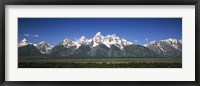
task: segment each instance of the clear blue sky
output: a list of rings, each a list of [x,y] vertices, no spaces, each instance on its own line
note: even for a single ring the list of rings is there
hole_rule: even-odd
[[[137,44],[144,44],[150,42],[154,40],[160,40],[170,38],[182,39],[182,18],[18,18],[18,41],[21,41],[25,37],[28,41],[33,43],[37,43],[41,41],[45,41],[52,45],[56,45],[67,37],[72,39],[74,41],[82,36],[84,36],[88,39],[93,37],[97,32],[101,32],[103,36],[110,34],[115,34],[118,36],[128,40]]]

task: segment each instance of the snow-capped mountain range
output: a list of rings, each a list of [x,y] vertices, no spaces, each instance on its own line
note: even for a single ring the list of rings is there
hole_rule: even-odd
[[[53,46],[49,44],[44,41],[41,42],[36,45],[35,45],[37,49],[39,49],[42,54],[46,54],[50,53],[50,52],[53,47]]]
[[[104,36],[100,33],[102,32],[98,32],[92,39],[87,39],[83,36],[78,39],[77,41],[73,41],[69,38],[64,39],[61,43],[63,45],[68,48],[74,46],[76,46],[76,50],[77,49],[82,45],[91,45],[91,47],[95,47],[99,45],[99,44],[103,44],[110,48],[111,45],[115,45],[116,46],[122,50],[124,47],[125,46],[133,44],[133,43],[129,41],[124,39],[125,38],[121,38],[117,36],[115,35],[117,34],[115,34]]]
[[[18,47],[22,47],[28,45],[28,44],[32,44],[33,43],[29,43],[25,38],[19,43],[18,42]]]
[[[79,40],[73,41],[69,38],[67,38],[62,41],[57,45],[53,46],[49,44],[44,41],[37,43],[39,44],[34,44],[29,42],[24,38],[19,44],[18,42],[18,47],[25,47],[28,45],[32,45],[36,47],[41,53],[42,54],[54,54],[62,56],[69,56],[82,55],[83,50],[85,54],[83,55],[89,56],[93,56],[102,54],[103,51],[106,57],[107,56],[145,56],[152,55],[156,56],[156,54],[160,55],[173,56],[181,56],[182,50],[182,40],[172,39],[171,38],[169,39],[157,41],[154,41],[144,45],[137,45],[123,38],[118,37],[116,34],[108,35],[104,36],[100,33],[102,32],[98,32],[93,38],[89,39],[87,39],[83,36],[78,39]],[[144,55],[138,55],[138,53],[143,54],[144,52]]]
[[[149,43],[144,45],[146,47],[153,51],[158,53],[159,54],[171,56],[172,55],[173,56],[177,56],[182,55],[182,40],[175,39],[169,38],[169,39],[157,41],[153,41]]]
[[[39,50],[41,50],[39,51],[43,54],[51,53],[50,52],[53,47],[53,46],[49,44],[44,41],[39,42],[38,44],[34,44],[29,42],[24,38],[19,44],[18,42],[18,47],[23,47],[29,45],[33,45],[34,46]]]

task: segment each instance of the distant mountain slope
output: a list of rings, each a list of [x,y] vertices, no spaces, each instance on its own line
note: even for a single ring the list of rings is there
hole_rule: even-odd
[[[139,45],[137,45],[123,38],[119,37],[115,34],[104,36],[99,32],[91,39],[86,39],[84,36],[80,37],[77,41],[73,41],[69,38],[67,38],[62,41],[58,44],[54,46],[51,45],[43,41],[37,44],[34,44],[29,42],[25,39],[24,39],[19,43],[18,44],[19,56],[25,55],[26,56],[41,55],[46,55],[56,57],[178,57],[182,56],[182,42],[181,40],[173,39],[169,39],[157,41],[154,41],[144,45],[145,46]]]
[[[132,57],[159,57],[159,55],[155,52],[143,46],[139,45],[128,45],[130,46],[126,46],[123,51],[123,55],[125,56]]]
[[[35,47],[35,44],[30,43],[25,39],[24,39],[19,43],[18,44],[18,56],[20,57],[33,56],[38,56],[42,55],[39,50]]]
[[[157,53],[164,56],[175,57],[181,57],[182,55],[182,42],[181,40],[173,39],[170,38],[170,39],[163,40],[150,42],[149,44],[145,44],[144,46]]]
[[[40,52],[34,45],[30,44],[29,45],[23,46],[18,48],[18,56],[21,57],[34,56],[41,56],[42,54]]]
[[[36,45],[37,50],[38,48],[42,54],[49,54],[51,51],[53,47],[54,46],[52,46],[44,41],[41,42]]]

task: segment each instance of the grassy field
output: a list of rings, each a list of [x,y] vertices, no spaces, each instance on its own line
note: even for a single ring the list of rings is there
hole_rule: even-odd
[[[72,59],[74,58],[57,58],[59,59],[51,58],[29,58],[23,57],[25,58],[19,58],[18,61],[18,68],[182,68],[182,59],[180,58],[90,58],[86,59],[80,58]]]

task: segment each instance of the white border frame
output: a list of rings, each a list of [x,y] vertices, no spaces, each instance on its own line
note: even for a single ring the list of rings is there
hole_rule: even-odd
[[[5,7],[6,23],[5,21],[6,33],[6,40],[5,38],[6,43],[5,66],[5,81],[195,81],[195,5],[105,5],[107,6],[101,5],[70,5],[66,6],[62,5],[55,6],[45,5],[47,6],[41,5],[36,5],[32,6],[28,5],[6,5]],[[60,17],[58,18],[69,17],[122,17],[126,18],[131,17],[143,17],[147,18],[152,17],[156,18],[165,17],[163,18],[170,17],[178,17],[178,18],[182,17],[183,21],[182,22],[183,27],[182,30],[183,45],[182,49],[183,53],[182,58],[182,68],[139,68],[63,68],[30,68],[18,69],[17,67],[18,63],[17,58],[17,45],[13,44],[17,42],[17,31],[18,27],[17,18],[20,17]]]

